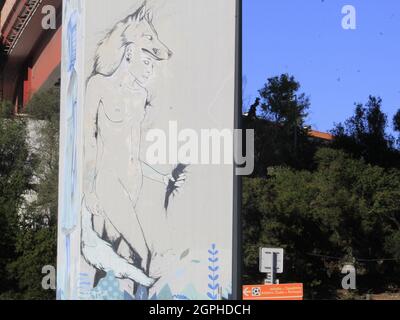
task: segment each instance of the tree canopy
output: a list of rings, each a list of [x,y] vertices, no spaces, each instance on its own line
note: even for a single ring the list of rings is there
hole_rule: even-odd
[[[244,214],[245,265],[249,281],[261,281],[257,270],[258,248],[273,246],[283,247],[286,252],[285,266],[286,270],[282,278],[285,282],[299,281],[304,283],[308,293],[321,297],[328,293],[333,295],[340,283],[339,277],[341,268],[347,262],[355,264],[359,273],[370,287],[376,289],[387,287],[393,282],[399,281],[400,257],[398,249],[400,245],[400,171],[394,169],[388,170],[352,158],[344,152],[322,147],[316,154],[317,169],[313,172],[280,167],[269,169],[269,179],[246,179],[244,183],[243,205]]]
[[[7,114],[7,118],[0,118],[0,249],[0,295],[9,292],[13,287],[12,277],[8,272],[8,266],[17,256],[16,249],[16,245],[19,229],[18,227],[21,220],[19,215],[20,209],[24,203],[24,195],[32,189],[32,181],[34,161],[30,154],[26,138],[27,137],[26,126],[25,122],[19,119],[10,119]]]
[[[370,96],[367,102],[364,106],[362,103],[356,104],[354,115],[350,118],[346,120],[344,124],[340,123],[331,131],[334,136],[334,142],[333,147],[344,150],[348,153],[358,158],[363,158],[369,163],[379,165],[383,167],[400,167],[400,157],[399,150],[395,148],[395,139],[390,135],[386,133],[389,125],[387,117],[382,110],[382,99],[378,97]],[[397,119],[395,115],[394,120],[394,129],[396,129]]]
[[[254,176],[259,176],[266,177],[268,166],[283,165],[287,165],[296,168],[308,168],[312,163],[312,157],[315,147],[308,139],[308,130],[305,124],[308,110],[310,105],[309,98],[303,93],[299,93],[300,85],[293,76],[283,75],[268,79],[266,84],[259,92],[259,96],[251,107],[247,116],[243,118],[244,129],[255,129],[255,169]]]
[[[304,282],[307,298],[335,298],[341,282],[341,268],[348,262],[356,267],[360,292],[381,291],[399,287],[400,246],[400,153],[393,136],[387,133],[390,124],[386,114],[382,111],[383,99],[371,95],[365,104],[356,104],[354,115],[336,126],[332,131],[334,138],[331,143],[310,139],[307,123],[307,113],[312,103],[304,93],[299,93],[300,85],[292,76],[285,74],[268,79],[248,113],[242,118],[245,128],[255,130],[255,148],[256,170],[252,176],[244,179],[242,208],[243,226],[244,283],[260,283],[264,280],[258,270],[258,247],[281,247],[285,249],[285,272],[281,277],[282,282]],[[393,129],[400,132],[400,110],[393,119]]]
[[[56,87],[52,89],[40,92],[33,97],[27,108],[28,118],[21,119],[16,117],[0,121],[0,204],[0,247],[0,251],[5,257],[0,257],[0,298],[25,299],[55,299],[55,292],[51,290],[47,291],[42,288],[42,268],[47,265],[56,266],[58,187],[58,147],[59,125],[59,91]],[[30,139],[27,131],[28,123],[37,123],[31,130],[35,130],[38,138],[34,141],[34,145],[29,144]]]

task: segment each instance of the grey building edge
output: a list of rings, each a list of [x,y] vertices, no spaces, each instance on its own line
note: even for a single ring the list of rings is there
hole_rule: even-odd
[[[232,300],[242,300],[242,226],[241,216],[242,194],[242,177],[236,174],[236,169],[237,165],[235,163],[233,175],[234,179],[233,186],[233,237],[233,247],[232,264],[233,268],[232,273]],[[242,0],[236,0],[236,56],[235,61],[235,108],[234,129],[242,129],[242,49]],[[239,141],[235,141],[235,143],[239,143]]]

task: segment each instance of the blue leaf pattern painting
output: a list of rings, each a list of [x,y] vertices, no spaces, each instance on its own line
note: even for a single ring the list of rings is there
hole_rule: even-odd
[[[219,288],[220,286],[218,282],[219,276],[218,272],[220,267],[216,264],[219,260],[217,256],[219,252],[216,248],[216,244],[212,244],[210,249],[208,250],[209,256],[208,260],[209,262],[208,271],[209,269],[208,279],[209,279],[207,296],[212,300],[217,300],[218,298],[218,294]]]

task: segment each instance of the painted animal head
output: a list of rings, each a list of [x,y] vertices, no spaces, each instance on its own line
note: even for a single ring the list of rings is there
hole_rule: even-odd
[[[135,13],[128,17],[129,21],[127,24],[128,26],[124,32],[124,36],[127,42],[133,43],[135,46],[154,59],[158,61],[163,60],[167,60],[171,58],[173,53],[159,38],[158,34],[152,22],[153,19],[151,11],[147,9],[144,3]]]
[[[140,51],[157,61],[167,60],[171,58],[173,53],[159,38],[156,30],[153,25],[151,11],[146,8],[146,2],[139,9],[115,25],[100,42],[97,47],[92,75],[99,74],[106,76],[110,76],[117,70],[126,54],[127,48],[132,45],[136,46],[136,51]],[[139,57],[135,56],[134,59]]]

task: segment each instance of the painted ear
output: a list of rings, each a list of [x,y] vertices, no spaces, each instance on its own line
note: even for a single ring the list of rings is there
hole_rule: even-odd
[[[142,21],[145,18],[146,14],[146,7],[144,4],[140,9],[139,13],[138,11],[137,19],[138,21]]]
[[[152,10],[148,10],[146,14],[146,17],[149,22],[152,22],[153,20],[153,14]]]

